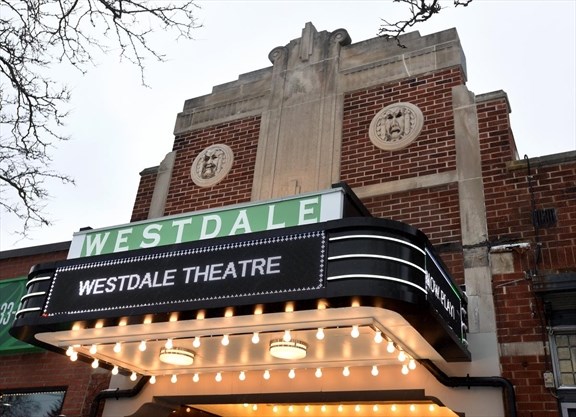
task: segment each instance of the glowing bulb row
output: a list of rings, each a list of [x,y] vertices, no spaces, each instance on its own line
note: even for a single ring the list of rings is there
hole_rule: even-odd
[[[251,404],[245,403],[242,405],[246,408],[251,408],[253,412],[258,410],[258,404]],[[387,407],[377,404],[372,404],[372,411],[377,412],[380,410],[380,407],[385,408]],[[292,404],[287,406],[287,410],[291,413],[295,411],[296,407]],[[354,407],[354,411],[358,412],[362,411],[363,407],[357,403]],[[436,410],[436,406],[433,404],[428,404],[428,411],[433,412]],[[309,405],[305,405],[303,408],[304,412],[309,413],[313,408]],[[396,404],[392,404],[389,409],[393,412],[398,411],[398,407]],[[409,409],[411,412],[415,412],[417,408],[415,404],[410,404]],[[279,405],[274,405],[272,409],[273,413],[279,413]],[[337,412],[341,413],[344,411],[344,407],[341,403],[337,408]],[[320,407],[320,412],[326,412],[328,408],[325,404]]]

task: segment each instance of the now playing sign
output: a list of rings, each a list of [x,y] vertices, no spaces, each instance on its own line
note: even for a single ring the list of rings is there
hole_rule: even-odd
[[[137,255],[109,260],[83,263],[60,267],[56,270],[44,312],[45,316],[73,315],[107,311],[130,310],[131,314],[170,310],[161,307],[181,303],[191,303],[245,296],[250,296],[319,289],[324,286],[324,271],[326,247],[324,231],[265,238],[210,246],[202,246],[143,255]]]

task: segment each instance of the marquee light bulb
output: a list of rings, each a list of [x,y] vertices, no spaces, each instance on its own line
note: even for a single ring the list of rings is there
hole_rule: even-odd
[[[263,378],[266,380],[269,380],[270,378],[270,374],[269,370],[265,370],[263,374]]]
[[[404,351],[400,350],[399,354],[398,355],[398,359],[400,362],[404,362],[406,359],[406,355]]]
[[[435,406],[434,404],[430,404],[429,407],[429,411],[433,412],[434,410],[435,412]]]
[[[288,375],[290,379],[294,379],[296,375],[295,372],[295,371],[296,370],[292,369],[290,370]]]
[[[317,378],[321,378],[323,374],[322,375],[322,371],[321,368],[316,368],[315,375]]]
[[[411,404],[409,408],[411,412],[414,412],[416,409],[415,405],[413,404]]]
[[[71,346],[69,346],[66,351],[66,356],[69,356],[70,357],[74,351],[74,348]]]
[[[352,328],[351,332],[351,336],[354,338],[358,338],[360,334],[359,330],[359,326],[357,325],[353,325]]]
[[[375,343],[381,344],[384,339],[382,335],[381,331],[378,330],[378,332],[377,330],[374,336],[374,339]]]
[[[276,413],[278,412],[278,407],[279,406],[275,405],[273,407],[273,412]]]
[[[403,375],[407,375],[409,372],[408,366],[405,364],[404,364],[401,371]]]
[[[252,409],[253,411],[257,411],[258,410],[258,406],[257,404],[253,404]]]
[[[221,372],[217,372],[215,376],[215,380],[218,382],[221,382],[222,380],[222,376]]]
[[[378,367],[375,365],[372,366],[371,374],[374,376],[378,376],[379,372]]]
[[[94,344],[92,344],[89,350],[90,354],[94,355],[95,354],[97,353],[97,346]]]
[[[342,374],[346,377],[348,377],[350,374],[350,370],[348,366],[345,366],[343,369]]]
[[[342,412],[343,410],[343,406],[340,404],[338,407],[338,412]]]
[[[355,408],[355,412],[360,412],[360,405],[356,405]]]
[[[112,372],[111,370],[112,375],[117,375],[119,373],[119,369],[117,365],[115,365],[112,370]]]
[[[120,353],[122,349],[122,347],[120,342],[116,342],[113,348],[113,351],[116,353]]]
[[[241,371],[239,375],[239,380],[244,381],[246,379],[246,375],[244,371]]]
[[[165,343],[165,348],[168,349],[172,349],[174,345],[173,346],[173,342],[172,338],[168,338],[166,342]]]
[[[308,405],[307,405],[304,407],[304,411],[307,412],[311,411],[310,410],[310,406]]]
[[[156,376],[152,375],[150,378],[149,383],[151,384],[155,384],[156,382]]]
[[[326,405],[322,405],[321,407],[321,411],[324,412],[326,412],[327,408]]]
[[[91,365],[93,369],[94,368],[95,369],[99,367],[99,363],[98,359],[94,359]]]
[[[292,339],[290,330],[285,330],[283,337],[283,341],[288,342],[292,341],[290,340]]]
[[[394,353],[395,349],[395,347],[393,341],[389,340],[387,344],[387,352],[390,353]]]
[[[293,412],[294,410],[293,404],[292,406],[291,404],[288,408],[288,410],[289,412]]]
[[[391,411],[395,412],[396,410],[397,412],[397,407],[394,403],[391,407]]]
[[[199,348],[201,344],[201,341],[199,336],[196,336],[194,339],[192,344],[194,348]]]
[[[258,332],[254,332],[251,340],[253,344],[258,344],[260,340],[259,335],[259,333]]]
[[[136,372],[132,372],[130,378],[131,381],[136,381],[137,377],[137,376]]]
[[[147,347],[146,341],[144,340],[142,340],[139,345],[138,349],[142,352],[146,351]]]
[[[196,383],[199,382],[199,374],[197,373],[196,372],[193,376],[192,380]]]
[[[317,333],[316,331],[316,336],[317,340],[323,340],[325,336],[323,328],[318,328]]]
[[[171,382],[174,383],[176,383],[178,379],[176,374],[173,374],[171,378]]]
[[[224,346],[228,346],[230,342],[229,340],[229,336],[226,334],[222,336],[221,344]]]
[[[416,367],[416,363],[414,359],[412,358],[409,360],[408,367],[410,370],[414,370]]]
[[[373,409],[374,412],[377,412],[379,410],[379,406],[376,404],[374,404]]]
[[[73,362],[77,361],[78,357],[78,353],[75,351],[73,351],[70,357],[70,360]]]

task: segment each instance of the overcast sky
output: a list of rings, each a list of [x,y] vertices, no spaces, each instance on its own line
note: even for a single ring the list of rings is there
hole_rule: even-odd
[[[84,76],[73,72],[59,74],[72,89],[71,113],[66,130],[73,140],[61,144],[54,152],[54,168],[76,179],[76,186],[49,183],[51,195],[46,210],[53,222],[52,226],[32,231],[29,238],[24,240],[12,233],[22,225],[2,212],[0,219],[0,251],[70,240],[74,232],[85,226],[98,228],[127,223],[130,218],[141,170],[158,165],[172,146],[175,119],[185,100],[210,93],[213,86],[238,79],[238,75],[272,65],[267,58],[270,51],[299,37],[306,22],[312,22],[318,31],[345,28],[355,43],[377,36],[381,17],[392,21],[407,15],[403,6],[390,0],[359,1],[307,0],[216,1],[199,1],[198,22],[204,26],[197,30],[193,41],[177,42],[160,33],[156,40],[169,57],[166,63],[149,62],[146,76],[149,89],[141,86],[139,70],[111,54],[99,58],[99,65]],[[450,1],[442,3],[448,8],[431,20],[414,28],[424,35],[456,27],[467,58],[468,88],[478,95],[501,89],[507,93],[512,108],[511,121],[520,156],[533,157],[576,149],[576,57],[576,0],[476,0],[466,8],[453,8]]]

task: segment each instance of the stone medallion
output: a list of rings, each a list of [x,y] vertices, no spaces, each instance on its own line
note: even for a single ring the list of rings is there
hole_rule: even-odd
[[[195,159],[191,167],[191,177],[194,183],[201,187],[210,187],[220,182],[228,173],[232,167],[233,159],[233,152],[229,146],[222,144],[215,144],[206,148],[199,153]]]
[[[421,132],[423,125],[423,115],[420,109],[412,103],[402,102],[389,105],[378,112],[373,119],[370,125],[369,132],[369,136],[373,144],[379,148],[386,150],[396,150],[404,148],[414,141]]]

